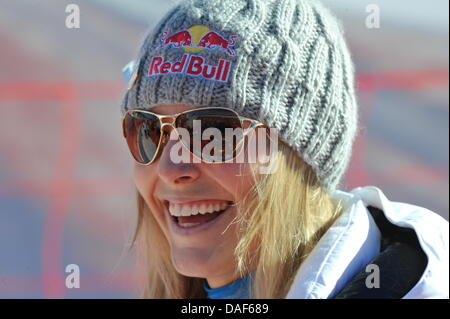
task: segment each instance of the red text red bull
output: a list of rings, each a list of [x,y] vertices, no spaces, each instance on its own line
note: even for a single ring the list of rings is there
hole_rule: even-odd
[[[155,76],[165,74],[184,74],[192,76],[201,76],[205,78],[223,82],[227,82],[229,77],[230,71],[231,61],[220,59],[218,65],[210,65],[206,63],[204,57],[193,55],[184,54],[181,60],[176,62],[164,61],[163,57],[153,57],[151,61],[148,76]]]

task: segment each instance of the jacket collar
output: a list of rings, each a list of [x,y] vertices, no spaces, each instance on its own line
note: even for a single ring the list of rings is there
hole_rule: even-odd
[[[305,261],[301,265],[287,298],[323,299],[330,298],[344,287],[348,281],[352,278],[380,252],[380,233],[377,226],[360,197],[355,194],[340,191],[336,191],[331,197],[334,202],[341,200],[344,209],[342,214],[328,230],[321,239]]]
[[[286,298],[331,298],[344,287],[359,272],[374,258],[379,254],[381,233],[366,206],[372,206],[382,210],[388,221],[397,226],[410,228],[415,231],[421,247],[428,259],[428,264],[421,278],[413,288],[403,298],[448,298],[448,222],[438,215],[424,208],[408,204],[389,201],[379,188],[372,186],[354,188],[350,193],[337,190],[330,195],[334,202],[341,200],[344,209],[342,214],[323,236],[306,260],[302,264],[296,276],[289,292]]]

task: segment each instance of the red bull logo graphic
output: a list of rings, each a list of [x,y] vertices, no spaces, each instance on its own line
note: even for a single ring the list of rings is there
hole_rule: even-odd
[[[212,31],[207,27],[202,25],[197,25],[185,30],[181,31],[169,36],[167,32],[164,31],[160,46],[157,48],[162,48],[168,46],[172,46],[178,48],[182,48],[186,49],[191,48],[195,50],[184,50],[187,52],[198,52],[204,49],[213,49],[217,48],[226,52],[233,57],[237,55],[234,49],[238,35],[231,35],[228,40],[218,32]]]
[[[162,44],[157,48],[167,47],[165,46],[172,45],[178,48],[184,46],[191,46],[192,44],[192,37],[189,31],[182,31],[168,37],[167,36],[167,32],[164,32],[164,33],[162,40]]]
[[[236,57],[236,52],[234,49],[238,35],[231,35],[228,39],[217,32],[210,30],[207,26],[199,25],[195,25],[186,30],[182,30],[170,35],[165,31],[161,39],[161,44],[156,48],[172,47],[181,49],[188,53],[197,53],[206,50],[219,50],[225,52],[232,57]],[[217,65],[208,65],[203,57],[193,54],[185,54],[180,61],[166,61],[161,57],[153,57],[150,64],[148,75],[153,76],[164,74],[172,74],[181,73],[193,76],[200,76],[207,79],[226,82],[228,79],[232,62],[225,59],[220,59]]]
[[[231,48],[234,47],[237,36],[235,35],[230,36],[230,41],[225,40],[221,35],[213,31],[208,33],[202,38],[198,44],[198,47],[211,48],[213,48],[218,47],[223,49],[231,56],[236,56],[236,52]]]

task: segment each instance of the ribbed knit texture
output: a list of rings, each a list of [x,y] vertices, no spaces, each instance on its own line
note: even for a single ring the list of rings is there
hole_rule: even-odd
[[[167,14],[153,31],[145,40],[138,57],[138,81],[126,94],[122,104],[122,112],[131,109],[148,109],[159,104],[188,104],[196,107],[211,106],[224,106],[234,109],[241,115],[257,119],[278,130],[279,137],[296,151],[315,171],[324,188],[330,192],[337,188],[350,160],[353,142],[357,132],[357,106],[354,88],[354,67],[343,34],[341,23],[317,0],[188,0],[182,2]],[[204,57],[209,65],[217,65],[220,59],[226,59],[232,62],[228,82],[220,82],[182,74],[165,74],[157,76],[147,76],[152,57],[159,56],[171,61],[180,61],[186,52],[170,45],[158,49],[165,32],[170,35],[195,25],[204,25],[217,32],[227,39],[232,35],[239,35],[234,48],[237,56],[232,56],[220,48],[204,50],[194,54]]]

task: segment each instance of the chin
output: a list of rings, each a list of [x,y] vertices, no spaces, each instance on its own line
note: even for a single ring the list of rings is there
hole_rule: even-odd
[[[218,275],[218,270],[223,270],[223,264],[217,263],[217,261],[213,264],[210,257],[209,261],[203,258],[190,256],[191,257],[181,257],[172,255],[172,263],[177,272],[183,276],[199,278],[204,278],[213,277]]]

